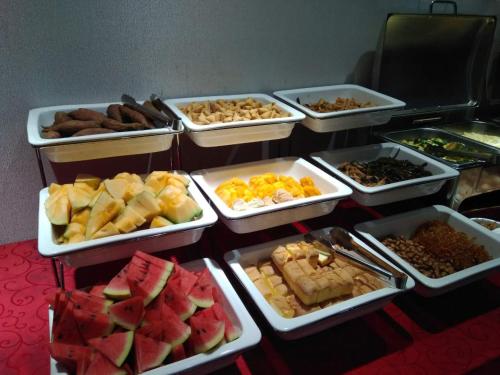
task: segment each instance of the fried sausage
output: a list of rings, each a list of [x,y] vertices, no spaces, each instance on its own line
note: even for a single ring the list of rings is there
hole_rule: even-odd
[[[61,138],[61,134],[59,132],[51,130],[42,130],[42,137],[46,139],[52,139]]]
[[[115,132],[115,130],[104,128],[86,128],[88,129],[83,129],[73,134],[72,137],[78,136],[91,135],[102,134],[111,133]]]
[[[70,120],[62,123],[55,124],[46,130],[51,130],[56,131],[64,135],[70,135],[75,133],[81,130],[89,128],[99,128],[100,126],[99,122],[93,121]]]
[[[123,118],[120,111],[120,107],[122,107],[121,105],[117,104],[111,104],[113,105],[109,105],[107,109],[107,114],[110,118],[115,120],[121,123],[123,122]]]
[[[102,122],[102,126],[105,128],[111,129],[117,131],[124,131],[137,130],[141,130],[145,128],[144,124],[138,123],[137,122],[131,123],[124,123],[117,121],[113,119],[107,118]]]
[[[64,112],[59,111],[54,114],[54,124],[56,124],[72,120],[72,118],[65,112]]]
[[[125,105],[120,107],[120,111],[125,120],[126,119],[127,119],[131,122],[137,122],[143,124],[145,127],[147,124],[147,120],[145,116],[141,113],[134,110],[130,108]]]
[[[69,116],[76,120],[87,121],[95,121],[101,123],[106,117],[104,114],[96,111],[84,108],[80,108],[78,109],[68,113]]]

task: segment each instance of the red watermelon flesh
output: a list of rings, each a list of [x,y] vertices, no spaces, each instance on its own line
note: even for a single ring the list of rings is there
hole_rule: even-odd
[[[74,309],[74,315],[78,330],[85,341],[86,341],[92,338],[106,336],[110,334],[113,330],[114,324],[113,322],[107,314],[93,313],[83,310]]]
[[[187,295],[191,290],[195,284],[198,278],[195,274],[183,268],[179,264],[175,264],[174,269],[175,271],[168,283],[172,283],[172,286],[178,289],[183,292]]]
[[[224,309],[219,303],[215,303],[210,309],[212,310],[214,315],[216,319],[224,321],[225,325],[225,332],[224,336],[227,341],[232,341],[240,337],[240,332],[232,323],[229,319]]]
[[[74,312],[79,310],[74,310],[73,304],[71,301],[67,301],[65,304],[63,312],[62,312],[58,321],[53,323],[52,336],[53,341],[58,342],[70,344],[80,345],[84,345],[84,342],[81,335],[80,335],[77,327],[78,323],[74,314]],[[57,306],[61,306],[60,302]]]
[[[160,295],[156,298],[146,307],[143,322],[143,324],[145,324],[160,320],[161,318],[161,308],[163,304],[161,297],[161,292]]]
[[[108,286],[103,284],[99,284],[94,286],[90,289],[89,294],[99,297],[106,298],[106,296],[104,293],[104,289]]]
[[[191,333],[191,329],[189,325],[185,324],[180,318],[168,305],[164,304],[162,308],[161,317],[162,322],[164,322],[164,326],[163,330],[165,341],[169,343],[173,346],[176,346],[186,341],[189,337]]]
[[[153,264],[161,269],[167,268],[168,269],[172,270],[173,266],[173,263],[169,261],[153,256],[147,253],[143,252],[139,250],[135,252],[134,257],[138,258],[142,260],[150,263]]]
[[[131,292],[127,280],[128,263],[107,285],[103,291],[106,296],[113,299],[123,299],[131,297]]]
[[[211,275],[208,269],[209,268],[205,268],[200,275],[198,279],[188,295],[189,299],[198,306],[205,308],[210,307],[214,302],[212,291],[214,286]]]
[[[169,344],[149,338],[137,333],[134,338],[134,344],[136,364],[137,371],[140,373],[153,368],[160,366],[163,362],[170,352],[171,348]]]
[[[181,345],[178,345],[172,348],[172,359],[174,362],[177,361],[184,359],[187,357],[186,353],[184,349],[184,347],[181,343]]]
[[[100,338],[95,338],[88,340],[88,344],[96,349],[118,367],[121,367],[128,355],[132,347],[134,334],[133,330],[127,332],[119,333],[115,333],[105,337]]]
[[[144,304],[147,305],[159,294],[164,287],[172,269],[172,263],[166,262],[165,268],[161,268],[150,262],[134,257],[129,265],[129,268],[127,274],[127,279],[131,292],[133,296],[140,296],[144,298]]]
[[[212,289],[212,294],[214,301],[215,302],[222,303],[222,297],[219,290],[215,285]]]
[[[163,291],[161,295],[164,304],[168,305],[183,321],[187,319],[194,313],[196,309],[196,305],[183,293],[172,286],[171,287],[170,282]]]
[[[206,352],[219,344],[224,337],[224,322],[206,317],[192,316],[189,321],[192,330],[190,340],[194,353],[199,353]]]
[[[138,326],[142,319],[144,315],[144,305],[143,298],[138,296],[139,297],[133,297],[123,301],[118,302],[112,305],[109,310],[111,319],[117,324],[126,329],[133,330]]]
[[[77,372],[78,368],[82,369],[81,364],[84,364],[86,369],[91,353],[91,349],[87,347],[79,345],[75,345],[67,344],[56,342],[52,342],[50,345],[50,351],[52,358],[61,363],[65,366],[68,371],[73,372]]]
[[[104,356],[101,353],[97,352],[93,358],[90,364],[85,373],[85,375],[127,375],[127,370],[123,369],[117,367],[110,361]]]
[[[46,302],[54,309],[56,306],[59,294],[64,291],[58,287],[54,292],[50,293],[47,295],[45,297]]]
[[[53,325],[56,326],[60,320],[63,313],[69,300],[69,299],[66,294],[62,289],[56,296],[55,301],[54,314],[53,321]]]
[[[108,309],[112,302],[102,297],[95,296],[80,290],[75,290],[68,292],[69,296],[75,305],[75,308],[85,310],[96,313],[107,313]]]
[[[156,321],[149,324],[144,325],[138,329],[136,330],[136,334],[140,334],[146,337],[153,339],[157,341],[167,342],[164,337],[163,329],[164,323],[159,321]]]

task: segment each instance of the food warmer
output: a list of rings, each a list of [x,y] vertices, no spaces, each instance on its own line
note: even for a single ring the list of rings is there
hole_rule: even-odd
[[[499,132],[499,125],[474,122],[473,117],[481,99],[496,22],[496,18],[492,16],[458,15],[455,3],[445,2],[454,5],[454,14],[434,14],[424,14],[393,14],[388,17],[375,59],[374,67],[373,88],[387,95],[399,98],[407,103],[406,109],[399,112],[388,125],[377,128],[375,135],[387,141],[405,144],[409,140],[420,142],[422,139],[435,138],[445,139],[445,147],[435,146],[415,147],[418,151],[447,164],[459,171],[459,176],[449,189],[448,197],[450,206],[457,209],[465,198],[500,189],[500,149],[463,136],[464,131],[472,128],[480,132]],[[449,159],[447,148],[478,152],[483,159],[474,158],[458,163],[444,159]],[[441,147],[438,154],[435,147]]]

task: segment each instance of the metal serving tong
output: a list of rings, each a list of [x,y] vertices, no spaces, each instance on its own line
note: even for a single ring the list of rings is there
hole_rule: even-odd
[[[348,232],[339,227],[334,227],[330,232],[330,237],[317,237],[310,233],[304,235],[305,241],[311,243],[317,241],[328,249],[334,254],[338,253],[364,268],[372,271],[386,278],[393,280],[395,285],[399,290],[405,287],[407,279],[407,275],[399,271],[384,261],[380,259],[352,241]],[[345,249],[354,251],[359,254],[368,259],[370,262],[363,260],[340,248],[334,246],[336,243]]]
[[[464,157],[478,160],[482,160],[494,164],[498,164],[499,162],[500,156],[489,153],[477,152],[458,150],[452,150],[446,149],[441,146],[428,145],[425,147],[425,151],[431,153],[435,154],[439,156],[451,156]]]
[[[152,105],[153,103],[153,108],[142,105],[137,102],[131,95],[123,94],[121,98],[124,103],[124,105],[136,111],[141,113],[146,116],[152,120],[155,127],[158,128],[170,127],[173,130],[179,130],[179,125],[178,121],[176,117],[171,115],[170,109],[166,106],[163,103],[159,98],[157,100],[167,109],[168,113],[162,108],[158,108],[157,103],[155,105],[156,97],[155,95],[155,101],[151,100]]]
[[[150,100],[155,107],[160,111],[165,113],[169,118],[171,122],[171,126],[173,130],[180,130],[181,128],[181,121],[179,117],[163,102],[159,96],[153,93],[150,97]]]

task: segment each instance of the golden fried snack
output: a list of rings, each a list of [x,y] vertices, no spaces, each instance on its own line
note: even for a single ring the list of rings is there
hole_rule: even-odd
[[[79,109],[69,112],[67,115],[76,120],[87,121],[95,121],[99,123],[103,123],[102,122],[106,117],[104,114],[96,111],[84,108],[79,108]]]

